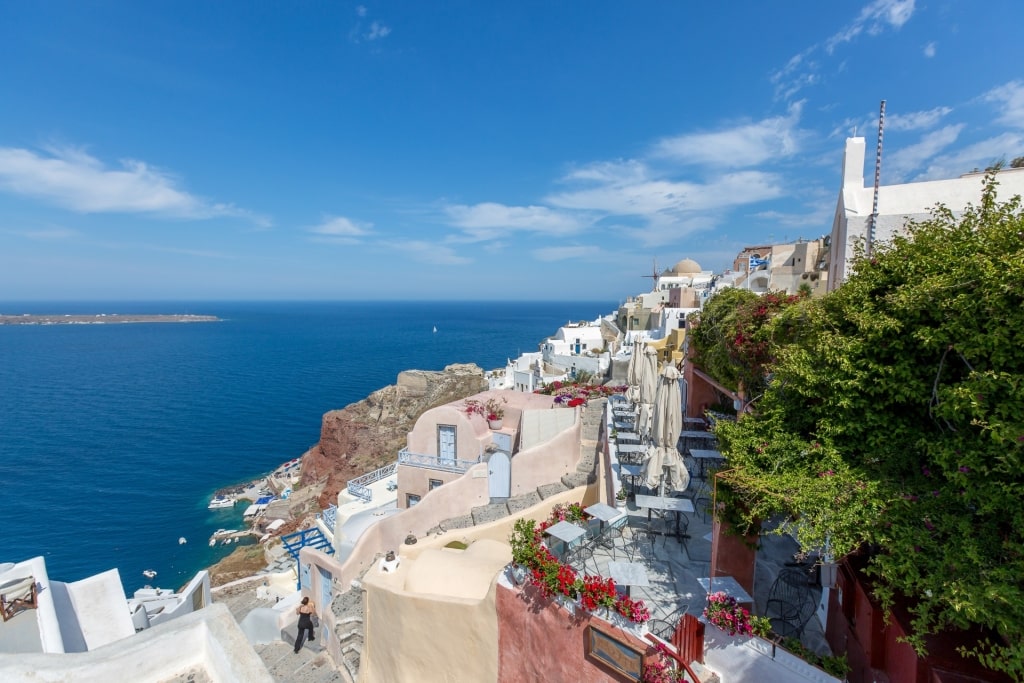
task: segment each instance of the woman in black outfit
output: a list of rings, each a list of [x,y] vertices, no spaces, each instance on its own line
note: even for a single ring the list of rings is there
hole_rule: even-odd
[[[302,647],[304,636],[308,632],[308,640],[312,642],[315,638],[312,616],[315,612],[315,605],[311,603],[309,597],[304,597],[296,611],[299,616],[298,625],[298,633],[295,641],[294,652],[298,653]]]

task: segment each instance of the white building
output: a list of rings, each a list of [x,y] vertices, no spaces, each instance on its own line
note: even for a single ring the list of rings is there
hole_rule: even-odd
[[[583,321],[566,325],[559,328],[555,334],[540,345],[543,363],[554,368],[562,368],[572,377],[576,372],[585,371],[602,378],[609,367],[610,359],[609,347],[616,340],[608,338],[616,335],[609,334],[607,325],[602,326],[602,318],[591,322]]]
[[[952,179],[883,186],[879,187],[878,214],[874,238],[875,243],[886,242],[903,229],[908,219],[921,220],[930,218],[932,209],[940,202],[956,215],[961,215],[968,204],[980,205],[984,173],[974,172]],[[831,235],[830,270],[828,281],[829,291],[838,288],[849,274],[856,243],[866,240],[870,224],[873,204],[873,185],[865,185],[864,171],[865,153],[865,141],[863,137],[847,138],[842,170],[842,185],[838,198]],[[997,196],[1003,201],[1015,195],[1024,195],[1024,169],[1002,169],[998,174]]]

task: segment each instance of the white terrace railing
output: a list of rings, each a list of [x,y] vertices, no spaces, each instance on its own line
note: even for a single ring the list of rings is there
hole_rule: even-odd
[[[368,486],[380,480],[394,475],[396,471],[398,463],[396,462],[380,468],[374,471],[348,481],[347,486],[347,491],[351,494],[369,503],[372,499],[372,489]]]
[[[399,464],[457,473],[465,473],[470,467],[481,462],[480,456],[475,460],[463,460],[452,458],[412,453],[407,448],[399,451]]]
[[[336,520],[337,506],[332,504],[327,507],[328,508],[316,514],[316,519],[323,521],[325,525],[333,536]]]

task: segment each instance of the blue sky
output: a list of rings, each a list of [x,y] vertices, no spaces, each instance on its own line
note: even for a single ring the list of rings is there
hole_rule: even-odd
[[[863,2],[501,2],[0,2],[0,301],[82,299],[620,299],[649,287],[643,275],[687,257],[720,272],[744,245],[819,236],[831,230],[844,139],[856,129],[874,149],[879,100],[888,100],[882,183],[953,177],[1001,158],[1024,156],[1024,77],[1018,52],[1024,3],[902,0]]]

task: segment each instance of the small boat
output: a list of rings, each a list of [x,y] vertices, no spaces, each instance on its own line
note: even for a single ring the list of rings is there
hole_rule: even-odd
[[[157,574],[157,572],[153,570],[149,569],[147,569],[142,572],[142,573],[145,577],[150,579],[154,578]]]
[[[438,330],[436,326],[437,325],[433,326],[433,333],[437,333]]]
[[[235,500],[229,497],[221,495],[218,495],[212,499],[208,506],[209,509],[229,508],[235,506]]]
[[[181,545],[183,545],[187,543],[187,541],[185,537],[179,537],[178,542]]]
[[[231,536],[239,531],[236,529],[219,529],[210,536],[209,544],[211,547],[216,545],[219,540],[223,544],[227,544],[231,542]]]

